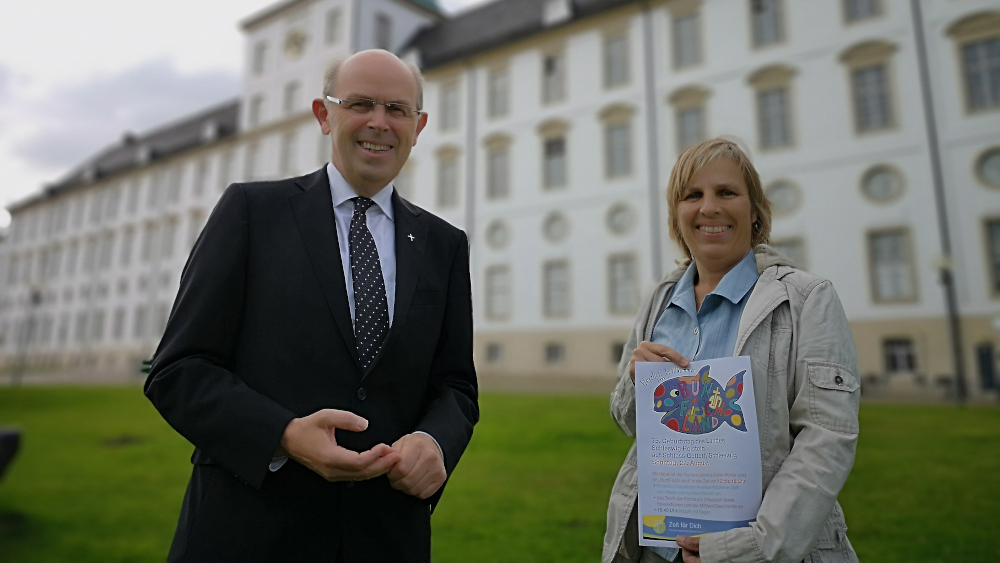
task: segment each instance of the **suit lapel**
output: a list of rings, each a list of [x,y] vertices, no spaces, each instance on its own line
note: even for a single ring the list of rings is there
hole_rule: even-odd
[[[301,191],[293,193],[289,198],[299,231],[329,308],[359,371],[360,364],[349,306],[336,228],[328,175],[325,167],[317,172],[299,179],[297,184]]]
[[[394,191],[392,198],[394,217],[396,261],[396,282],[393,321],[386,339],[379,353],[369,367],[369,373],[392,346],[405,322],[423,265],[427,241],[427,224],[421,216],[421,210],[403,199]]]

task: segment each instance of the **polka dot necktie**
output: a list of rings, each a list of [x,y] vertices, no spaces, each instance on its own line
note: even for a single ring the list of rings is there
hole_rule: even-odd
[[[355,333],[358,352],[363,368],[367,369],[380,350],[389,327],[387,300],[383,276],[377,248],[366,221],[366,212],[375,203],[370,198],[354,197],[354,211],[350,226],[349,247],[355,307]]]

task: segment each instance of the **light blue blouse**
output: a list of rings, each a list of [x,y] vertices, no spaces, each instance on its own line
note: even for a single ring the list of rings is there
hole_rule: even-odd
[[[668,346],[690,360],[701,360],[733,356],[741,315],[759,275],[755,257],[751,249],[743,259],[724,276],[714,291],[705,297],[701,309],[697,310],[694,290],[695,262],[691,264],[675,286],[671,298],[654,327],[652,342]],[[653,552],[670,561],[677,557],[679,550],[671,548],[651,547]]]

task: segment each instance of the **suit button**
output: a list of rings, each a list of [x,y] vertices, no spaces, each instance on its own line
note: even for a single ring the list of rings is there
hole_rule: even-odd
[[[842,376],[838,375],[835,378],[835,382],[837,385],[841,385],[843,384],[843,380]]]
[[[348,481],[345,483],[345,487],[348,488],[353,488],[354,484],[354,481]]]
[[[356,393],[357,398],[362,401],[366,400],[367,394],[364,388],[359,388]]]

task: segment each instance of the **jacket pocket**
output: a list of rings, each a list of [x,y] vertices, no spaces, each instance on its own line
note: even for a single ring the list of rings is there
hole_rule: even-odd
[[[807,362],[806,366],[810,387],[810,413],[815,423],[829,430],[854,434],[858,433],[858,403],[859,383],[854,374],[844,366],[829,362]]]

